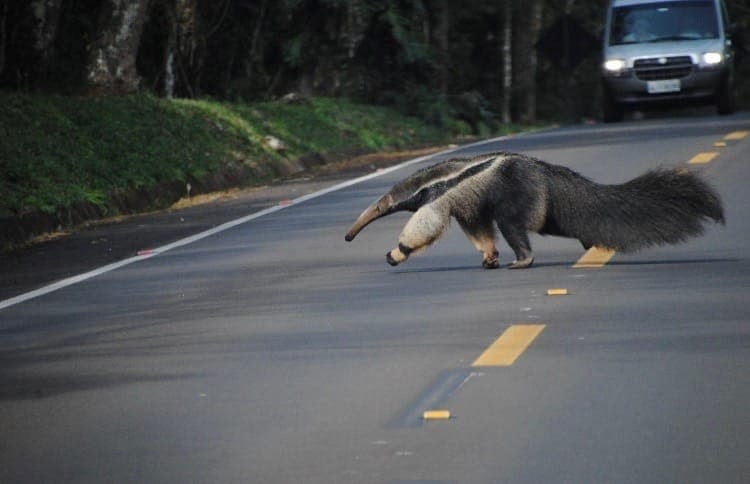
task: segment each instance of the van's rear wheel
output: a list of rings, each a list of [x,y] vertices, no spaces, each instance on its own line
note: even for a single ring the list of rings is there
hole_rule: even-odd
[[[602,109],[603,113],[603,118],[604,122],[618,122],[622,120],[624,116],[624,106],[614,101],[606,92],[603,97]]]
[[[716,106],[718,114],[723,115],[733,114],[735,110],[735,96],[731,74],[722,83],[717,93]]]

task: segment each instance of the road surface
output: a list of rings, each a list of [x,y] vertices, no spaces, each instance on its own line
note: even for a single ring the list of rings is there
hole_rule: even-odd
[[[257,482],[261,483],[558,482],[750,482],[750,226],[750,114],[569,127],[471,145],[251,216],[240,223],[153,252],[0,305],[0,482]],[[572,268],[584,252],[577,240],[532,236],[537,261],[529,271],[481,270],[481,257],[455,225],[442,241],[398,268],[387,266],[384,254],[393,247],[408,214],[395,214],[369,225],[352,244],[343,240],[349,225],[370,202],[411,171],[446,157],[498,150],[519,151],[570,167],[601,183],[620,183],[656,166],[685,166],[692,159],[724,197],[727,222],[682,245],[616,255],[598,268]],[[485,351],[518,351],[504,366],[474,363]],[[423,419],[428,410],[446,410],[450,418]],[[500,240],[501,263],[512,261],[510,249]],[[567,295],[548,296],[548,289],[567,289]]]

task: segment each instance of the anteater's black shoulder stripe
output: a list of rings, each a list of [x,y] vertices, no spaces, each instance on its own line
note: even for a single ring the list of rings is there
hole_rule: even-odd
[[[497,160],[497,158],[493,158],[474,166],[460,173],[460,175],[454,179],[448,180],[449,184],[448,188],[452,188],[468,178],[474,176],[487,169]]]
[[[467,179],[476,175],[489,168],[495,162],[497,158],[491,158],[491,159],[473,166],[461,172],[456,176],[448,179],[439,181],[430,186],[431,189],[438,193],[443,194],[445,193]]]
[[[392,192],[397,194],[394,198],[402,200],[395,206],[393,211],[405,210],[415,211],[424,205],[444,195],[447,191],[468,179],[490,168],[500,155],[494,155],[471,158],[461,158],[448,160],[418,171],[405,180],[393,187]]]

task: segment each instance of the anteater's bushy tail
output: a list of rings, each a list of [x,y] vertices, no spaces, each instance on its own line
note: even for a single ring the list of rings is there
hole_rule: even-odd
[[[630,252],[650,246],[678,243],[703,233],[705,220],[725,223],[721,200],[712,187],[697,174],[683,168],[653,170],[621,185],[600,185],[583,178],[574,181],[568,177],[565,184],[572,183],[579,196],[557,207],[555,216],[560,226],[587,245],[606,247],[625,252]]]

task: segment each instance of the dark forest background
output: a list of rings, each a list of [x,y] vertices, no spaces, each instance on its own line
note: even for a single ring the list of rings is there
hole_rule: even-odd
[[[165,97],[210,98],[249,102],[267,100],[290,94],[344,97],[362,102],[388,105],[438,124],[444,116],[457,115],[470,122],[533,122],[538,119],[578,119],[598,116],[600,38],[607,0],[475,0],[460,2],[439,0],[0,0],[0,89],[96,96],[146,90]],[[750,22],[750,1],[727,0],[732,21],[746,27]],[[740,100],[747,105],[747,63],[740,54]],[[742,53],[746,53],[742,39],[736,39]]]

